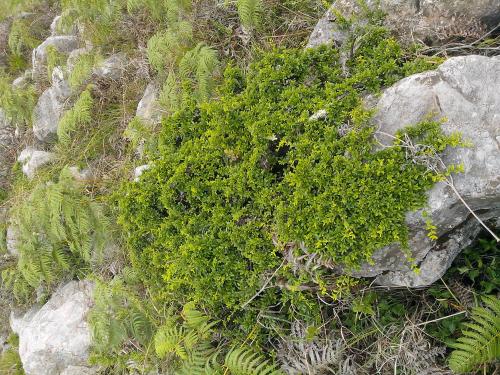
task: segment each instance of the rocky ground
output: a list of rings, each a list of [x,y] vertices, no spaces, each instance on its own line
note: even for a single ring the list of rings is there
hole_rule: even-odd
[[[494,231],[500,211],[500,57],[486,46],[473,44],[487,33],[498,35],[500,16],[500,0],[483,0],[474,2],[474,7],[465,1],[426,1],[406,2],[383,0],[380,7],[388,14],[387,25],[403,42],[420,41],[425,43],[424,50],[446,58],[436,70],[412,75],[383,90],[379,97],[367,97],[366,105],[376,110],[373,120],[381,148],[392,142],[392,137],[399,129],[426,119],[430,115],[443,120],[442,127],[447,135],[458,131],[470,145],[447,150],[441,157],[443,165],[460,164],[464,171],[438,183],[428,194],[427,214],[435,226],[436,241],[427,236],[429,229],[421,211],[408,213],[407,222],[410,229],[410,254],[420,269],[420,273],[415,273],[396,244],[381,249],[373,256],[373,262],[352,273],[357,277],[374,278],[374,283],[388,287],[426,287],[441,279],[461,250],[471,245],[485,225]],[[32,180],[48,166],[57,161],[60,152],[54,145],[61,119],[75,102],[75,92],[68,80],[79,57],[94,47],[76,26],[70,35],[57,30],[58,16],[53,21],[47,38],[32,51],[30,65],[11,85],[20,91],[30,83],[40,88],[32,114],[32,128],[25,129],[0,108],[0,189],[7,192],[13,180],[12,169],[15,163],[28,180]],[[19,337],[19,354],[26,374],[37,375],[70,374],[97,374],[98,368],[87,364],[91,343],[90,332],[86,319],[92,304],[93,280],[68,280],[47,299],[25,311],[17,310],[10,312],[10,327]],[[347,16],[358,8],[355,1],[338,0],[318,23],[309,40],[308,47],[314,47],[324,43],[344,44],[347,30],[340,28],[339,14]],[[87,83],[109,87],[130,78],[130,72],[138,69],[126,54],[109,53],[92,71]],[[143,91],[136,102],[134,115],[153,128],[160,122],[163,113],[158,103],[160,92],[158,83],[151,79],[142,82]],[[1,206],[0,217],[6,228],[6,253],[0,262],[7,262],[18,255],[16,248],[16,223],[10,219],[8,202]],[[82,165],[80,158],[78,163],[70,164],[75,178],[84,181],[100,179],[114,168],[108,159],[106,170],[99,170],[102,164]],[[138,178],[148,166],[139,156],[142,152],[140,144],[132,162],[127,161],[128,178]],[[8,31],[12,22],[10,18],[0,23],[0,65],[5,64]],[[48,55],[51,48],[68,57],[66,65],[51,67],[51,81],[47,83]],[[419,145],[408,144],[408,152]],[[473,42],[458,43],[456,38]]]

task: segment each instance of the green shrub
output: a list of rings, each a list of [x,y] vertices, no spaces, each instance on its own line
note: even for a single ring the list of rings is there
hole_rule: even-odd
[[[282,262],[282,247],[273,245],[273,236],[282,244],[299,243],[337,263],[353,267],[369,258],[376,249],[394,242],[406,245],[407,231],[404,219],[406,212],[425,205],[425,191],[432,186],[435,176],[424,168],[406,159],[404,149],[397,141],[394,147],[375,152],[374,130],[369,124],[370,112],[362,108],[362,95],[392,83],[414,69],[414,63],[405,61],[401,47],[378,28],[363,38],[354,56],[346,63],[350,74],[345,77],[338,51],[328,47],[306,50],[283,50],[265,54],[250,70],[244,80],[236,68],[228,67],[220,100],[201,105],[189,104],[166,121],[152,168],[145,172],[140,182],[128,184],[120,195],[121,222],[128,234],[132,261],[158,300],[193,300],[216,315],[237,310],[261,288],[264,276]],[[452,140],[442,135],[439,123],[427,122],[407,131],[417,141],[432,145],[441,152]],[[279,288],[267,288],[251,304],[256,307],[270,305],[292,299],[294,292],[287,291],[281,296]],[[278,272],[284,278],[294,278],[287,266]],[[323,108],[327,117],[315,119],[309,118]],[[290,289],[301,290],[289,280]]]

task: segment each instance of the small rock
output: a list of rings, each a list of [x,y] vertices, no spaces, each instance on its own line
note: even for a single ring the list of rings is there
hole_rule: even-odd
[[[18,162],[22,163],[22,170],[25,175],[30,179],[34,178],[37,170],[41,167],[51,162],[55,159],[55,155],[49,152],[37,150],[31,147],[26,147],[20,154],[18,158]]]
[[[311,116],[310,115],[309,121],[313,121],[326,118],[328,114],[328,112],[324,109],[322,109],[315,113]]]
[[[97,370],[96,368],[92,368],[81,366],[68,366],[67,368],[62,371],[60,375],[92,375],[96,374]]]
[[[140,180],[140,177],[144,172],[145,171],[151,168],[151,166],[150,164],[146,164],[136,167],[134,170],[134,181],[137,182]]]
[[[144,123],[149,124],[155,124],[161,122],[161,110],[158,104],[159,93],[159,89],[157,83],[152,82],[147,85],[143,96],[138,104],[136,112],[136,116],[141,119]]]
[[[125,53],[119,53],[111,56],[102,62],[93,72],[93,79],[106,80],[118,80],[123,77],[126,68],[127,60]]]
[[[52,86],[43,92],[38,101],[34,109],[33,118],[33,131],[35,136],[42,142],[48,142],[55,138],[59,121],[64,112],[66,103],[71,94],[71,90],[69,85],[65,78],[62,68],[58,67],[53,69],[52,78]]]
[[[40,375],[79,374],[70,370],[78,370],[82,374],[95,374],[97,369],[88,368],[88,358],[91,341],[90,331],[86,319],[92,304],[93,282],[86,281],[72,281],[56,291],[45,305],[40,308],[33,308],[21,317],[11,313],[11,326],[13,331],[19,335],[19,352],[25,373],[29,375]]]

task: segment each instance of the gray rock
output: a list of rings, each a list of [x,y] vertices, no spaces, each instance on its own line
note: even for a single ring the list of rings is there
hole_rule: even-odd
[[[46,68],[47,58],[47,49],[50,45],[54,47],[61,53],[69,54],[72,51],[78,48],[79,44],[79,41],[77,37],[73,35],[61,35],[59,36],[52,36],[48,38],[41,44],[33,50],[32,57],[32,69],[33,79],[37,81],[42,78],[46,77],[47,67]]]
[[[111,56],[103,61],[93,72],[93,80],[118,80],[123,77],[126,67],[127,63],[127,59],[125,53],[119,53]]]
[[[151,81],[147,86],[144,92],[143,96],[138,104],[136,112],[136,116],[140,119],[145,123],[150,124],[155,124],[161,122],[161,110],[158,104],[159,92],[159,88],[157,83]]]
[[[470,1],[462,0],[419,0],[415,1],[391,0],[379,0],[381,10],[386,14],[386,25],[404,41],[409,42],[420,40],[430,44],[436,44],[456,38],[464,38],[475,39],[484,34],[486,30],[495,27],[500,20],[500,0],[475,0],[472,7]],[[318,23],[309,40],[308,47],[312,47],[333,41],[343,43],[347,34],[336,24],[335,10],[345,17],[360,13],[360,10],[356,0],[336,0],[332,7]],[[367,4],[372,7],[379,1],[367,0]]]
[[[51,162],[55,159],[55,155],[49,152],[37,150],[31,147],[26,147],[20,154],[17,160],[22,164],[22,170],[25,175],[30,179],[34,178],[37,170],[41,167]]]
[[[53,69],[52,78],[52,86],[42,93],[34,109],[33,118],[33,130],[34,134],[40,141],[45,142],[52,140],[55,136],[57,132],[58,123],[65,109],[65,105],[71,94],[71,90],[69,85],[65,79],[64,72],[59,66]]]
[[[451,57],[436,70],[413,75],[402,80],[384,91],[377,104],[374,120],[379,132],[393,134],[402,127],[420,122],[434,112],[436,119],[446,119],[442,127],[445,133],[460,132],[464,138],[472,143],[472,147],[448,149],[443,153],[442,158],[446,165],[463,163],[464,173],[453,175],[454,185],[460,195],[483,221],[500,217],[500,94],[500,57],[471,56]],[[377,277],[376,282],[382,285],[415,287],[428,285],[440,278],[460,251],[471,243],[481,228],[479,222],[474,219],[452,188],[443,182],[438,182],[428,193],[428,205],[426,209],[437,229],[439,239],[434,243],[428,237],[421,211],[408,213],[406,221],[410,229],[410,250],[420,268],[419,275],[412,271],[398,245],[392,245],[378,251],[373,258],[375,264],[363,266],[356,276]],[[377,137],[382,143],[391,144],[391,138],[378,133]]]
[[[12,23],[12,19],[8,18],[0,22],[0,68],[8,66],[8,54],[9,50],[8,43],[8,37],[10,32],[10,28]]]
[[[68,372],[73,369],[78,369],[81,374],[94,374],[98,370],[87,368],[88,355],[91,342],[90,332],[86,317],[92,305],[93,284],[89,281],[72,281],[56,291],[48,302],[40,308],[34,308],[18,318],[13,312],[11,316],[11,326],[13,331],[19,335],[19,352],[26,375],[57,375],[64,373],[78,374],[78,372]]]
[[[6,245],[8,253],[14,256],[19,256],[18,246],[19,244],[19,234],[18,229],[16,226],[11,223],[7,228],[6,235]]]
[[[0,187],[5,183],[5,179],[8,174],[10,169],[10,165],[9,160],[11,159],[10,154],[10,150],[14,140],[14,128],[11,122],[7,117],[4,111],[0,107]]]

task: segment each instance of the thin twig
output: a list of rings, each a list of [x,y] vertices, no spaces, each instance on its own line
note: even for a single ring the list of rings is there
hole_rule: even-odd
[[[415,325],[416,327],[432,323],[447,319],[458,315],[465,314],[466,312],[467,311],[462,311],[450,315],[432,320],[420,323]]]
[[[266,281],[260,290],[245,303],[240,307],[243,309],[256,298],[265,290],[267,286],[270,282],[276,275],[280,268],[284,265],[285,261],[283,261],[276,269],[273,273]]]

